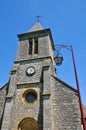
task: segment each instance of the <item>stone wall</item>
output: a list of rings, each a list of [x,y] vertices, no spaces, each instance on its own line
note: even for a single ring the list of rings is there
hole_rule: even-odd
[[[5,101],[7,90],[8,84],[7,84],[1,88],[0,91],[0,128],[1,130],[3,116],[4,111]]]
[[[64,83],[61,81],[57,79],[55,79],[55,82],[54,79],[52,79],[52,83],[54,81],[54,85],[56,86],[52,86],[52,104],[51,102],[52,106],[52,114],[53,130],[59,129],[57,130],[81,130],[81,119],[79,107],[79,102],[78,98],[77,91],[76,91],[65,83]]]
[[[17,129],[18,126],[21,120],[23,120],[25,118],[30,117],[34,119],[38,122],[40,122],[40,120],[42,120],[41,114],[42,112],[41,113],[42,109],[40,103],[40,99],[42,91],[42,84],[34,84],[36,85],[32,84],[28,84],[24,85],[19,85],[16,91],[16,94],[13,100],[13,105],[14,103],[11,114],[11,119],[10,126],[11,130]],[[28,104],[27,102],[23,102],[22,99],[23,97],[22,96],[23,92],[27,90],[28,89],[35,89],[36,93],[37,91],[38,98],[37,96],[37,101],[32,104]]]

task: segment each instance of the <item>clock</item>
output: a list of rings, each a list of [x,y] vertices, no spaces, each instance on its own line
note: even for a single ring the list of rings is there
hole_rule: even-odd
[[[27,68],[26,73],[29,75],[33,75],[35,72],[35,68],[32,66],[31,66]]]

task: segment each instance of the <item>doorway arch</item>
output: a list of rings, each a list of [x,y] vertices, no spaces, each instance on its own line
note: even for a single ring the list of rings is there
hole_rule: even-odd
[[[19,124],[18,126],[18,130],[39,130],[39,126],[36,120],[32,118],[24,118]]]

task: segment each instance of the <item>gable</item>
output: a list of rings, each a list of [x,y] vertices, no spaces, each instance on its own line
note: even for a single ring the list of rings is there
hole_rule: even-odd
[[[63,87],[69,89],[72,93],[72,91],[76,94],[78,94],[76,89],[66,83],[60,79],[52,75],[51,75],[54,79],[56,84],[60,84],[62,88]]]
[[[75,128],[76,130],[79,125],[80,127],[81,122],[81,120],[80,120],[80,122],[78,122],[79,119],[81,119],[81,118],[79,105],[79,101],[77,93],[77,91],[70,86],[68,85],[64,82],[57,78],[53,76],[52,75],[53,79],[52,77],[52,82],[54,82],[54,85],[53,83],[51,87],[52,89],[51,93],[52,97],[52,105],[53,115],[53,119],[55,124],[55,128],[62,129],[64,129],[64,123],[66,127],[66,129],[69,129],[70,125],[72,126],[72,123]],[[61,126],[62,126],[62,128],[60,127],[59,126],[57,122],[59,121]]]
[[[4,108],[5,104],[5,100],[7,92],[8,87],[8,83],[4,85],[0,90],[0,128],[1,128],[3,116]]]

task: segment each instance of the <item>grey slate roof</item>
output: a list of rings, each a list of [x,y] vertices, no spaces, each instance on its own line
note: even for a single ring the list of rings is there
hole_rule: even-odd
[[[44,29],[40,23],[41,22],[37,22],[29,31],[30,32],[32,32],[40,30],[44,30]]]

